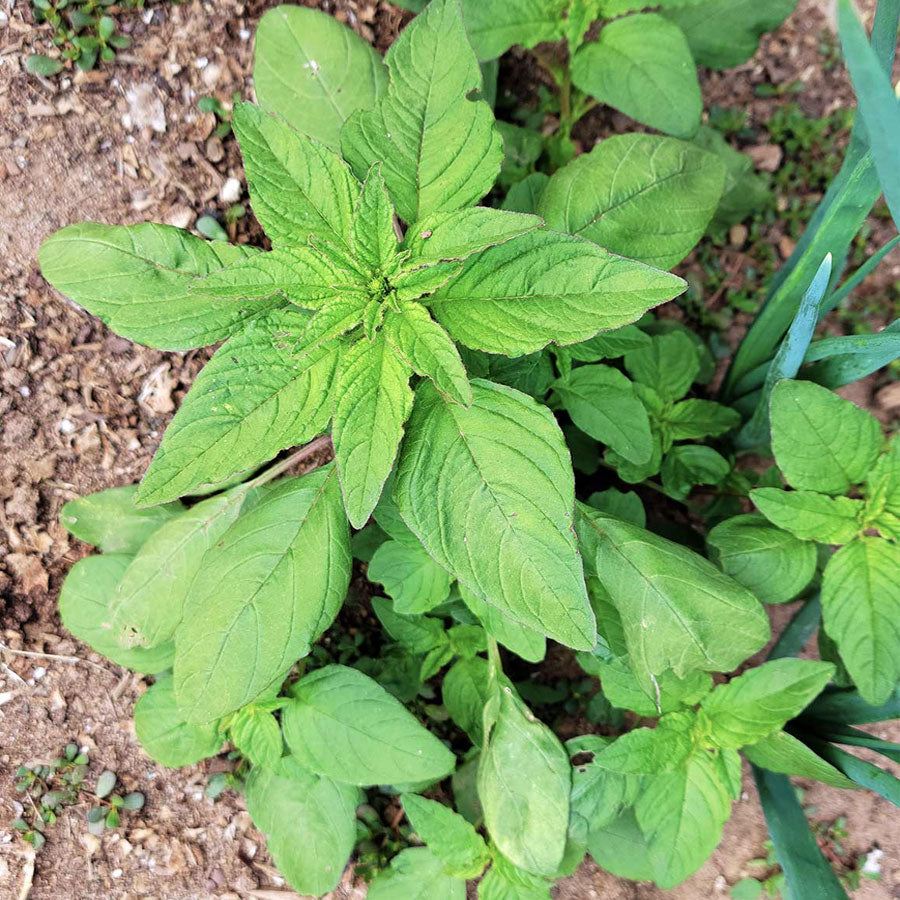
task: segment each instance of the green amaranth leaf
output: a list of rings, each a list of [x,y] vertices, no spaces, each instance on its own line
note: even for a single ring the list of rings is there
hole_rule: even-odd
[[[478,884],[478,900],[550,900],[550,883],[541,877],[530,874],[515,866],[494,849],[492,866]]]
[[[290,766],[291,777],[285,777],[270,770],[254,766],[247,781],[246,796],[247,809],[254,823],[266,836],[266,844],[278,867],[292,887],[305,894],[320,895],[334,889],[340,880],[356,839],[355,809],[359,799],[359,790],[310,773],[304,773],[296,766]]]
[[[510,189],[502,205],[503,210],[532,214],[537,212],[542,194],[550,178],[545,173],[535,172],[513,185]]]
[[[357,670],[338,665],[329,665],[304,676],[292,687],[294,699],[284,710],[282,720],[285,738],[292,752],[302,765],[317,773],[346,784],[369,785],[429,781],[446,776],[455,766],[455,757],[438,739],[431,734],[393,697],[370,678]]]
[[[572,59],[572,80],[582,91],[644,124],[679,137],[690,138],[699,128],[702,109],[702,98],[693,57],[682,30],[659,14],[647,13],[621,18],[603,26],[597,41],[583,45]]]
[[[649,418],[629,379],[616,369],[603,365],[586,365],[573,370],[569,376],[554,383],[554,390],[576,426],[595,439],[607,445],[619,454],[635,464],[643,464],[649,460],[653,449]]]
[[[393,603],[386,598],[374,597],[372,603],[374,612],[389,636],[404,646],[413,655],[425,655],[437,648],[447,646],[448,639],[440,619],[421,615],[408,615],[397,612]]]
[[[509,650],[529,662],[537,663],[544,659],[546,652],[546,639],[544,634],[520,624],[498,608],[489,604],[459,584],[460,596],[467,607],[478,620],[488,634]]]
[[[212,344],[240,330],[249,320],[279,305],[280,301],[246,305],[227,300],[190,295],[190,288],[199,278],[257,253],[256,249],[219,242],[209,242],[180,229],[164,225],[146,223],[130,226],[110,226],[83,222],[59,230],[42,244],[38,256],[43,276],[54,287],[106,323],[114,332],[143,345],[168,350],[185,350]]]
[[[711,740],[721,747],[736,749],[756,742],[777,732],[791,719],[795,717],[821,692],[835,671],[835,667],[829,663],[793,658],[782,658],[765,662],[760,666],[749,670],[726,684],[717,686],[701,703],[701,710],[711,725]]]
[[[689,444],[674,447],[664,458],[660,471],[663,486],[667,493],[676,499],[684,500],[696,485],[719,485],[733,469],[731,463],[709,446]]]
[[[871,413],[811,382],[785,380],[778,383],[772,391],[771,407],[772,448],[779,466],[786,479],[793,487],[833,494],[845,494],[850,486],[863,482],[883,447],[881,426]]]
[[[677,403],[665,413],[663,420],[673,440],[698,440],[708,437],[717,437],[738,426],[741,421],[740,414],[734,409],[712,401],[693,398]]]
[[[446,874],[443,862],[427,848],[421,847],[410,847],[403,850],[391,860],[390,867],[380,872],[372,882],[366,895],[368,900],[465,900],[466,894],[465,880]]]
[[[170,676],[157,681],[138,699],[134,709],[135,732],[143,750],[156,761],[167,767],[176,768],[194,764],[208,757],[215,756],[222,747],[223,739],[219,731],[217,722],[202,724],[190,724],[185,721],[176,704],[173,685],[173,680]]]
[[[253,83],[258,102],[263,109],[279,116],[300,132],[318,140],[336,150],[340,148],[340,130],[345,121],[356,109],[371,109],[387,87],[387,72],[379,55],[372,46],[331,15],[313,9],[283,4],[269,10],[261,17],[255,36]]]
[[[722,191],[724,167],[714,156],[675,138],[643,134],[612,136],[602,141],[589,153],[581,155],[554,174],[541,195],[539,210],[550,228],[585,237],[613,252],[664,269],[677,265],[701,238],[716,210]]]
[[[488,674],[488,662],[481,657],[476,656],[471,658],[458,660],[445,674],[441,686],[443,703],[454,722],[467,733],[475,746],[480,746],[484,737],[483,720],[483,712],[489,697]]]
[[[638,824],[646,836],[653,881],[663,889],[672,888],[699,868],[720,841],[724,825],[730,815],[731,799],[715,759],[705,751],[698,751],[679,771],[649,779],[636,803],[635,810]]]
[[[596,735],[586,735],[566,741],[566,749],[572,759],[578,759],[572,770],[571,814],[584,820],[589,831],[595,831],[609,825],[625,807],[631,805],[636,798],[640,784],[640,777],[624,775],[596,765],[596,758],[610,744],[610,739]],[[584,760],[587,753],[592,758],[588,761]]]
[[[814,543],[800,540],[787,531],[772,525],[761,515],[740,515],[719,523],[708,533],[707,542],[714,550],[715,559],[725,572],[750,590],[764,603],[783,603],[791,600],[810,583],[816,571],[817,555]]]
[[[853,789],[857,786],[840,771],[823,759],[799,739],[784,731],[779,731],[750,746],[743,747],[742,752],[752,764],[773,772],[814,779],[834,787],[849,789]]]
[[[608,661],[600,659],[595,660],[596,675],[601,679],[603,694],[614,707],[631,710],[643,716],[654,717],[694,705],[712,688],[712,681],[707,673],[696,671],[690,673],[682,679],[669,670],[656,675],[658,694],[652,698],[648,697],[632,670],[626,658],[618,657]]]
[[[138,485],[130,485],[122,487],[111,488],[67,502],[61,509],[60,522],[66,530],[80,540],[95,546],[103,552],[133,554],[139,550],[155,531],[184,512],[183,504],[176,502],[147,509],[136,507],[134,503]]]
[[[598,767],[623,775],[656,775],[671,771],[684,765],[693,750],[691,731],[694,721],[693,713],[676,712],[663,716],[656,728],[636,728],[617,738],[595,755],[594,762]]]
[[[586,362],[595,362],[603,359],[620,357],[633,350],[649,346],[652,338],[635,325],[627,325],[615,330],[599,334],[584,342],[566,346],[565,351],[571,359]]]
[[[133,647],[155,647],[172,638],[182,618],[184,603],[201,568],[204,553],[217,542],[239,514],[247,495],[246,490],[241,486],[200,502],[179,516],[167,522],[151,536],[138,552],[126,570],[112,601],[113,623],[121,643]],[[154,511],[166,507],[150,507]]]
[[[298,478],[284,479],[257,504],[233,524],[203,558],[204,579],[196,581],[185,602],[185,617],[176,632],[175,685],[178,704],[188,721],[201,722],[215,719],[247,704],[276,682],[332,622],[344,600],[350,576],[349,532],[343,514],[336,474],[332,465]]]
[[[295,355],[284,340],[301,329],[307,320],[299,311],[286,309],[265,317],[224,344],[201,371],[171,424],[138,490],[137,501],[143,504],[157,504],[211,485],[219,485],[273,457],[278,451],[309,440],[324,431],[331,416],[330,396],[338,356],[333,347],[323,347],[304,356]]]
[[[595,642],[595,628],[571,527],[574,481],[563,436],[549,411],[522,393],[475,379],[471,409],[445,402],[429,382],[421,383],[401,455],[393,496],[402,517],[432,557],[477,596],[518,623],[576,648],[591,649]]]
[[[378,334],[373,342],[363,337],[350,347],[342,350],[335,390],[332,433],[336,462],[348,517],[355,528],[361,528],[369,518],[381,494],[385,481],[390,473],[404,432],[404,425],[412,409],[413,393],[408,384],[411,372],[403,360],[398,358],[383,336]]]
[[[645,311],[678,295],[684,288],[684,282],[674,276],[614,255],[585,239],[549,231],[534,231],[487,250],[465,261],[461,274],[436,291],[429,301],[436,317],[457,340],[474,349],[514,356],[535,352],[550,343],[569,344],[585,341],[600,332],[635,322]]]
[[[544,41],[556,41],[562,37],[563,13],[566,7],[566,0],[511,0],[498,4],[486,4],[471,0],[461,0],[466,28],[479,60],[490,60],[499,57],[515,44],[528,48]]]
[[[698,64],[718,69],[730,68],[746,62],[756,51],[760,36],[776,29],[795,8],[797,0],[703,0],[678,8],[665,9],[664,14],[685,33],[694,58]]]
[[[362,275],[347,263],[343,265],[316,246],[298,246],[261,253],[235,263],[191,284],[190,293],[255,302],[278,295],[304,308],[317,309],[339,299],[350,299],[364,290]]]
[[[763,607],[750,592],[695,553],[633,525],[610,518],[579,503],[576,526],[587,575],[596,575],[620,614],[626,642],[634,670],[648,696],[655,696],[651,678],[670,668],[680,678],[693,670],[730,671],[767,642],[770,627]]]
[[[668,333],[653,336],[649,346],[629,351],[624,358],[626,369],[634,380],[653,389],[664,402],[678,400],[686,394],[699,375],[700,360],[691,340],[683,331],[673,331]]]
[[[385,338],[391,346],[418,375],[431,378],[438,390],[453,400],[466,406],[471,405],[472,395],[465,368],[456,347],[444,329],[432,320],[426,308],[419,303],[407,302],[401,304],[399,313],[391,310],[386,314],[384,329]]]
[[[571,772],[567,753],[551,730],[533,716],[506,680],[495,687],[497,707],[479,763],[478,793],[484,812],[485,825],[492,840],[507,859],[531,874],[551,876],[555,874],[564,854],[569,815],[569,798],[571,787]]]
[[[59,595],[59,611],[63,624],[75,637],[91,646],[94,650],[118,664],[140,672],[157,673],[171,667],[173,655],[172,642],[166,642],[152,649],[127,647],[120,642],[118,631],[113,625],[112,605],[116,588],[133,557],[127,554],[111,553],[84,557],[73,566],[66,577]]]
[[[401,246],[411,254],[407,267],[445,260],[462,260],[489,247],[504,243],[508,240],[539,228],[543,223],[539,217],[478,206],[451,212],[438,213],[427,216],[408,229]]]
[[[412,793],[405,793],[400,798],[405,812],[417,836],[444,865],[447,874],[464,879],[477,878],[488,864],[490,857],[486,844],[470,823],[447,806]]]
[[[374,161],[383,160],[385,180],[398,213],[405,222],[413,223],[432,213],[447,212],[472,205],[490,190],[498,174],[502,157],[502,146],[489,105],[482,100],[471,100],[469,95],[482,87],[482,76],[463,25],[458,0],[432,0],[424,12],[408,25],[386,53],[385,61],[391,74],[387,92],[371,111],[357,112],[346,122],[340,139],[343,154],[359,177],[363,175]]]
[[[398,242],[393,226],[393,210],[382,173],[382,163],[376,162],[370,168],[365,178],[355,209],[350,234],[350,248],[355,259],[366,266],[372,272],[383,272],[392,261],[398,249]]]
[[[282,755],[283,745],[279,723],[269,710],[255,707],[251,705],[243,708],[237,712],[230,726],[230,737],[235,746],[253,765],[275,769]]]
[[[813,491],[787,491],[775,488],[759,488],[750,492],[750,498],[767,519],[775,525],[786,530],[802,540],[817,541],[822,543],[845,544],[852,540],[862,527],[862,517],[865,507],[863,501],[844,497],[833,497]]]
[[[235,104],[232,119],[233,128],[241,148],[253,211],[274,246],[305,246],[310,236],[346,247],[346,238],[350,231],[359,185],[346,164],[335,151],[295,130],[284,122],[247,103]]]
[[[900,586],[897,575],[900,570],[900,545],[880,539],[862,538],[842,548],[830,559],[823,576],[822,600],[823,624],[828,635],[837,643],[842,660],[865,700],[875,706],[886,702],[900,679]]]
[[[386,592],[394,601],[396,612],[403,614],[417,614],[427,612],[446,600],[450,593],[451,575],[435,563],[423,548],[392,540],[384,543],[376,550],[368,566],[367,577],[369,581],[382,584]]]
[[[589,505],[615,518],[624,520],[643,528],[646,524],[646,514],[643,503],[635,491],[622,492],[613,487],[609,489],[591,494],[587,501]]]

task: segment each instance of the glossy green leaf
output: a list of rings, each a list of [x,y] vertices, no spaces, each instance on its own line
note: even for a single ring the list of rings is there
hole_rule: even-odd
[[[80,540],[93,545],[105,553],[135,554],[158,529],[185,511],[181,503],[175,502],[147,509],[137,507],[134,503],[138,485],[129,485],[123,487],[111,488],[70,501],[64,504],[60,513],[60,522],[66,530]]]
[[[390,637],[401,644],[411,653],[417,655],[424,655],[441,646],[447,646],[448,640],[441,621],[437,618],[420,615],[407,615],[395,611],[395,604],[385,598],[373,597],[372,604],[375,614]]]
[[[398,240],[393,227],[393,209],[382,174],[382,164],[376,161],[365,176],[362,189],[356,203],[350,234],[350,248],[355,260],[372,272],[383,272],[391,265],[398,250]]]
[[[646,514],[642,500],[635,491],[622,492],[613,487],[609,489],[591,494],[587,501],[589,505],[615,518],[630,522],[640,527],[646,527]]]
[[[172,677],[166,677],[156,682],[138,699],[134,709],[135,732],[143,750],[156,761],[167,767],[176,768],[194,764],[208,757],[215,756],[222,747],[223,739],[218,729],[218,722],[202,724],[189,724],[180,713],[175,698]]]
[[[688,444],[674,447],[665,457],[660,470],[663,487],[670,496],[683,501],[696,485],[718,485],[728,476],[732,469],[731,463],[710,447],[702,445]]]
[[[487,734],[486,745],[479,762],[478,793],[484,812],[485,824],[493,841],[507,859],[531,874],[552,876],[562,860],[568,827],[571,772],[567,753],[551,730],[533,716],[504,679],[494,690],[498,691],[496,717]]]
[[[233,246],[223,242],[209,242],[172,226],[145,223],[129,226],[109,226],[85,222],[63,228],[44,241],[38,255],[42,274],[55,288],[107,324],[117,334],[147,346],[169,350],[185,350],[213,344],[240,330],[248,321],[280,304],[281,300],[249,304],[192,295],[189,288],[200,278],[258,252],[246,246]]]
[[[276,768],[282,755],[283,745],[280,726],[270,710],[263,708],[257,708],[251,705],[238,711],[230,726],[230,737],[236,748],[255,766],[265,767],[271,770]]]
[[[116,589],[133,557],[125,554],[112,553],[86,557],[78,561],[67,574],[59,595],[59,611],[63,624],[75,637],[91,646],[94,650],[118,664],[141,672],[154,673],[163,671],[171,666],[174,650],[170,641],[153,648],[129,647],[120,641],[119,631],[114,627],[112,608]]]
[[[393,697],[370,678],[357,670],[338,665],[329,665],[304,676],[292,688],[294,699],[283,711],[282,720],[285,738],[292,752],[302,765],[317,773],[346,784],[369,785],[429,781],[449,775],[455,764],[455,757],[438,739],[431,734]]]
[[[653,697],[652,677],[670,668],[680,678],[692,670],[730,671],[763,646],[769,636],[769,623],[763,607],[749,591],[692,551],[628,523],[613,519],[579,504],[576,526],[587,575],[596,575],[620,615],[632,664],[646,692]]]
[[[472,408],[445,402],[428,381],[420,385],[399,464],[393,497],[404,520],[422,543],[431,557],[477,596],[518,623],[579,649],[590,649],[595,643],[595,630],[571,526],[574,497],[574,481],[563,437],[549,410],[517,391],[474,379]]]
[[[692,398],[677,403],[665,413],[664,420],[667,429],[673,440],[698,440],[708,437],[717,437],[738,426],[741,420],[740,414],[734,409],[712,401]]]
[[[415,794],[405,793],[400,798],[405,812],[417,836],[444,865],[447,874],[463,879],[476,878],[482,873],[490,858],[486,844],[470,823],[447,806]]]
[[[900,680],[900,584],[896,575],[900,569],[900,545],[879,539],[862,538],[840,549],[829,561],[824,573],[822,595],[823,625],[828,635],[837,643],[842,660],[865,700],[875,707],[887,701]]]
[[[403,360],[398,358],[382,335],[378,335],[373,342],[363,337],[350,347],[342,350],[335,390],[332,436],[336,462],[348,517],[355,528],[361,528],[369,518],[381,494],[385,481],[390,474],[413,402],[413,393],[408,384],[410,372]]]
[[[632,379],[653,389],[664,402],[678,400],[686,394],[699,375],[700,361],[691,339],[680,330],[654,336],[649,346],[630,351],[625,356],[625,366]]]
[[[844,497],[833,497],[813,491],[788,491],[775,488],[759,488],[750,492],[750,499],[770,522],[803,540],[818,541],[822,543],[843,544],[852,540],[862,527],[862,516],[866,507],[862,501]]]
[[[800,540],[789,532],[771,524],[761,515],[741,515],[726,520],[713,528],[707,536],[708,543],[714,550],[715,559],[724,571],[755,594],[763,603],[783,603],[791,600],[810,583],[816,571],[817,553],[814,543]]]
[[[360,186],[346,164],[335,151],[297,131],[283,121],[248,103],[235,104],[232,119],[234,131],[242,150],[245,170],[253,211],[268,236],[276,246],[305,246],[310,236],[345,247]]]
[[[371,581],[382,584],[387,594],[393,599],[396,612],[403,614],[424,613],[445,601],[450,593],[451,575],[434,562],[421,546],[414,546],[396,541],[387,541],[376,550],[369,564],[366,577]]]
[[[544,634],[522,625],[497,607],[486,602],[472,592],[459,585],[460,595],[468,609],[474,614],[488,634],[509,650],[527,661],[535,663],[542,661],[546,653],[546,639]]]
[[[210,721],[245,705],[276,683],[332,622],[344,600],[350,577],[349,535],[341,504],[336,474],[330,465],[298,478],[284,479],[247,513],[237,519],[202,559],[206,578],[197,581],[186,599],[184,619],[176,631],[175,688],[179,706],[188,721]]]
[[[356,109],[371,109],[387,86],[387,72],[379,55],[372,46],[331,15],[317,10],[291,5],[282,5],[268,10],[259,21],[255,37],[253,83],[258,102],[263,109],[279,116],[297,130],[335,149],[339,149],[341,126]]]
[[[647,13],[619,18],[603,27],[597,41],[583,45],[572,59],[572,80],[581,90],[646,125],[679,137],[689,138],[698,130],[702,109],[702,98],[693,57],[682,30],[659,14]]]
[[[247,809],[254,823],[266,836],[266,845],[279,869],[293,888],[305,894],[321,895],[337,887],[356,840],[355,810],[358,800],[358,792],[355,788],[291,767],[289,777],[254,766],[247,781],[246,796]]]
[[[443,703],[455,723],[467,733],[475,746],[480,746],[483,739],[483,712],[489,696],[488,679],[488,663],[483,658],[476,656],[471,658],[458,660],[445,674],[441,686]]]
[[[787,721],[797,716],[821,692],[835,671],[831,664],[813,660],[783,658],[765,662],[761,666],[750,669],[726,684],[717,686],[701,703],[701,708],[711,727],[711,739],[721,747],[735,749],[754,743],[780,730]]]
[[[220,485],[276,455],[280,450],[312,439],[325,429],[332,413],[329,398],[338,357],[333,348],[325,347],[298,358],[282,341],[305,323],[302,313],[287,309],[265,317],[223,345],[203,369],[170,425],[137,493],[138,503],[155,504],[214,485]]]
[[[883,447],[882,428],[872,414],[822,387],[809,382],[784,380],[774,387],[770,406],[773,450],[779,466],[789,484],[796,488],[820,491],[831,494],[845,494],[850,486],[863,482]]]
[[[502,160],[502,147],[490,107],[482,100],[470,99],[470,94],[482,87],[482,76],[463,25],[458,0],[432,0],[423,13],[412,21],[391,46],[385,58],[391,76],[387,92],[370,111],[355,113],[345,124],[341,138],[342,153],[361,177],[373,162],[382,160],[384,177],[400,218],[411,224],[432,213],[447,212],[471,205],[491,190]]]
[[[582,238],[549,231],[533,231],[467,259],[459,276],[436,291],[429,302],[435,315],[455,339],[475,349],[512,356],[535,352],[550,343],[569,344],[584,341],[601,332],[632,323],[649,309],[678,295],[685,287],[681,279],[631,260],[621,258]]]
[[[569,376],[554,383],[554,390],[575,424],[588,435],[612,448],[617,453],[636,464],[647,463],[652,453],[653,445],[647,412],[635,393],[632,383],[619,370],[603,365],[586,365],[573,370]]]

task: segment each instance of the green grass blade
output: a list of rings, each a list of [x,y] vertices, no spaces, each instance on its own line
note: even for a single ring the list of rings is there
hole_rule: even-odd
[[[836,744],[840,744],[863,747],[877,752],[895,762],[900,762],[900,744],[879,739],[868,733],[850,726],[835,726],[826,728],[817,732],[818,737]]]
[[[876,707],[867,703],[857,691],[827,691],[818,697],[804,712],[804,718],[815,719],[846,725],[864,724],[883,721],[900,717],[900,687],[898,687],[891,698],[886,703]]]
[[[842,285],[830,294],[823,305],[824,312],[830,311],[838,307],[843,300],[874,270],[884,257],[900,243],[900,234],[889,241],[878,250],[849,277],[845,281]]]
[[[833,871],[819,849],[788,776],[769,772],[753,765],[752,770],[776,856],[786,876],[790,900],[849,900],[847,895]]]
[[[880,332],[868,335],[854,335],[825,339],[812,344],[807,354],[806,362],[811,364],[801,372],[803,378],[820,384],[832,390],[860,379],[889,364],[900,356],[900,320],[896,320]]]
[[[796,613],[776,641],[769,654],[768,659],[776,659],[797,656],[803,649],[810,638],[819,626],[821,618],[821,606],[820,597],[818,593],[808,599]]]
[[[900,807],[900,780],[882,768],[859,758],[827,742],[809,738],[809,746],[848,777],[862,787],[873,791],[889,801],[894,805]]]

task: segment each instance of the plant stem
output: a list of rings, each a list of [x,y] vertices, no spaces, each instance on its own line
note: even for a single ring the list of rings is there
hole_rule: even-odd
[[[284,459],[276,463],[254,479],[244,485],[247,490],[266,484],[292,467],[331,445],[330,435],[321,435]]]

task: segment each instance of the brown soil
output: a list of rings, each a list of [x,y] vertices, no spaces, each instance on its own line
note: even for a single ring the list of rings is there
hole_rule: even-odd
[[[0,897],[38,900],[148,898],[163,900],[291,900],[239,798],[228,791],[214,802],[202,795],[207,777],[228,765],[221,759],[180,771],[164,770],[145,757],[134,738],[130,709],[148,683],[106,662],[70,637],[58,622],[55,603],[62,577],[87,548],[67,536],[57,522],[61,504],[76,496],[139,479],[167,423],[209,352],[164,353],[143,349],[121,339],[48,288],[39,275],[34,254],[41,240],[60,226],[86,219],[123,224],[152,219],[189,227],[201,213],[225,211],[218,195],[228,177],[243,178],[234,142],[213,137],[214,118],[196,110],[196,97],[212,93],[227,103],[236,89],[250,96],[251,35],[259,16],[274,0],[224,0],[148,6],[147,13],[126,18],[135,44],[112,67],[49,82],[24,75],[23,54],[44,48],[23,0],[0,16],[0,232],[0,417]],[[80,810],[69,810],[51,830],[47,844],[36,856],[8,827],[22,798],[12,790],[12,774],[19,763],[52,758],[71,739],[91,749],[92,777],[105,768],[116,770],[125,788],[146,793],[145,810],[124,816],[122,828],[96,839],[87,833]],[[812,0],[801,0],[800,10],[751,63],[734,73],[706,77],[706,98],[725,105],[749,105],[754,117],[765,118],[775,100],[760,101],[751,92],[758,80],[808,80],[810,112],[851,99],[841,67],[822,75],[816,44],[824,23]],[[846,815],[852,851],[885,850],[882,882],[867,882],[855,896],[869,900],[900,897],[900,845],[892,806],[874,796],[813,787],[807,797],[824,820]],[[747,873],[746,862],[760,854],[766,830],[749,780],[720,847],[699,873],[667,896],[687,900],[725,896],[729,885]],[[339,16],[384,50],[404,19],[396,8],[368,0],[305,0]],[[623,883],[587,864],[557,889],[559,898],[652,898],[664,895],[653,887]],[[348,874],[337,897],[364,896]],[[249,241],[253,224],[241,223],[235,238]],[[877,733],[900,738],[897,726],[883,726]]]

